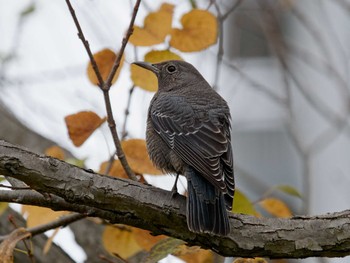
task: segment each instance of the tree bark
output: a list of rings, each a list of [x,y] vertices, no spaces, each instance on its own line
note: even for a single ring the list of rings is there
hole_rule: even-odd
[[[350,255],[350,210],[331,214],[316,216],[299,216],[288,219],[272,218],[258,218],[251,216],[236,214],[230,214],[231,232],[228,237],[211,236],[207,234],[195,234],[190,232],[187,227],[185,214],[186,210],[185,197],[179,196],[172,198],[170,192],[155,187],[124,179],[115,178],[94,173],[90,170],[85,170],[53,158],[35,154],[21,147],[10,144],[4,141],[0,141],[0,173],[6,176],[12,177],[22,181],[40,193],[48,193],[58,197],[61,201],[70,204],[69,210],[94,216],[98,216],[114,223],[123,223],[152,231],[156,235],[163,234],[186,241],[190,245],[198,245],[216,252],[224,256],[286,258],[325,257],[341,257]],[[54,210],[67,209],[67,205],[62,207],[57,202],[51,205]],[[16,201],[20,203],[25,202],[26,198],[22,197]],[[43,205],[50,206],[50,201]],[[4,200],[0,194],[0,201]]]

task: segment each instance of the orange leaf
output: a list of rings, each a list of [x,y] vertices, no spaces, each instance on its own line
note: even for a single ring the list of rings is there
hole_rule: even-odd
[[[70,213],[66,211],[54,211],[48,208],[32,206],[28,205],[23,205],[22,208],[22,214],[28,214],[27,221],[27,227],[32,227],[40,225],[49,223],[49,222],[53,221],[61,216]]]
[[[114,160],[112,165],[108,173],[107,173],[110,177],[111,176],[119,178],[129,179],[129,178],[124,169],[120,161],[121,160]],[[99,174],[106,174],[107,170],[110,161],[104,161],[100,166]],[[146,181],[142,174],[138,174],[135,176],[140,177],[138,182],[145,183],[146,183]]]
[[[135,85],[145,90],[155,92],[158,88],[158,84],[156,76],[151,72],[150,71],[140,67],[133,64],[131,66],[131,78]],[[153,51],[148,52],[145,56],[144,61],[151,63],[157,63],[162,62],[168,60],[183,60],[180,56],[168,50],[158,51],[153,50]]]
[[[163,3],[160,8],[157,12],[150,13],[145,19],[143,28],[134,25],[134,31],[130,38],[130,43],[136,46],[149,46],[161,43],[163,42],[167,34],[171,33],[172,18],[174,5]]]
[[[274,198],[267,198],[263,200],[258,203],[268,212],[276,217],[287,218],[292,216],[292,214],[290,210],[284,202],[278,199]]]
[[[209,12],[204,10],[195,9],[184,15],[181,19],[181,22],[183,26],[183,29],[172,29],[171,36],[170,45],[175,48],[181,51],[186,52],[200,51],[216,43],[217,37],[217,20],[215,16]]]
[[[197,246],[189,247],[185,245],[181,245],[173,255],[177,256],[183,260],[187,263],[198,263],[196,262],[205,263],[209,263],[213,262],[213,253],[209,250],[204,250]]]
[[[75,146],[81,146],[89,137],[106,119],[106,118],[101,119],[96,113],[89,111],[83,111],[78,113],[66,116],[65,119],[66,125],[68,129],[69,136]]]
[[[139,139],[129,139],[131,140],[123,141],[121,143],[122,147],[129,163],[131,168],[135,173],[142,174],[146,173],[147,174],[157,175],[164,174],[164,173],[155,167],[152,162],[149,158],[146,147],[146,143],[145,140]]]
[[[55,145],[50,147],[45,150],[45,154],[52,157],[62,160],[66,159],[65,158],[65,154],[63,150],[59,146]]]
[[[109,226],[111,225],[105,227],[102,237],[104,247],[108,252],[112,254],[116,254],[122,258],[126,259],[133,255],[142,250],[142,249],[135,240],[134,235],[132,228],[124,226]]]
[[[148,251],[159,241],[167,237],[165,235],[161,235],[155,236],[151,235],[149,231],[137,228],[135,228],[133,229],[134,233],[134,237],[136,241],[144,250]]]
[[[103,49],[93,55],[103,80],[106,81],[113,66],[114,62],[118,55],[111,50],[109,49]],[[89,79],[91,83],[98,86],[99,84],[98,79],[94,70],[90,61],[87,68],[87,74]],[[118,77],[122,67],[124,60],[124,56],[123,56],[120,62],[119,68],[118,69],[112,80],[112,84],[114,84]]]

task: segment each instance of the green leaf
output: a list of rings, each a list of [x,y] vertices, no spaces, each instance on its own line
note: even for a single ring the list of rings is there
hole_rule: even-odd
[[[247,214],[252,215],[257,215],[257,213],[254,207],[252,202],[240,191],[237,189],[236,188],[234,199],[232,212],[235,213]]]
[[[290,195],[293,196],[297,197],[301,199],[302,199],[302,196],[299,191],[295,188],[291,186],[287,185],[277,185],[279,186],[275,186],[274,188],[280,191]]]
[[[179,246],[185,244],[185,242],[181,240],[172,238],[168,238],[161,240],[154,246],[153,246],[148,255],[144,258],[142,262],[145,263],[155,263],[164,258],[175,251]]]
[[[85,163],[86,159],[69,158],[68,158],[65,161],[68,163],[72,164],[81,168],[84,168],[85,167]]]

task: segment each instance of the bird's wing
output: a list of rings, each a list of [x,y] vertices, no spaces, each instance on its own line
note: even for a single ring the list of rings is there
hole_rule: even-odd
[[[229,111],[218,107],[210,110],[205,107],[193,109],[190,103],[188,103],[184,97],[178,96],[165,97],[165,96],[154,101],[150,110],[150,116],[155,130],[175,153],[186,163],[204,175],[207,180],[220,189],[230,195],[233,182],[233,166],[230,134]]]

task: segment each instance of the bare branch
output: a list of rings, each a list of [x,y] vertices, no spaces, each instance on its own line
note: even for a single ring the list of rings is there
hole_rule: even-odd
[[[128,163],[121,145],[118,134],[116,128],[116,124],[114,119],[113,112],[110,100],[109,92],[112,82],[112,80],[118,68],[126,46],[131,35],[133,30],[133,26],[137,13],[141,0],[137,0],[135,4],[131,20],[126,34],[123,39],[121,48],[118,54],[106,81],[104,81],[100,73],[96,62],[90,49],[88,41],[86,40],[74,10],[70,2],[70,0],[66,0],[66,2],[71,14],[78,31],[78,35],[80,39],[81,39],[90,59],[93,69],[98,79],[99,85],[103,92],[107,115],[107,120],[112,136],[116,149],[117,155],[125,171],[130,179],[137,181],[137,178],[134,173],[131,169]]]
[[[155,234],[163,234],[184,240],[190,245],[197,245],[211,249],[224,256],[231,256],[252,257],[256,256],[276,258],[291,258],[323,256],[334,257],[350,255],[350,211],[311,217],[304,216],[287,219],[278,219],[258,218],[244,215],[230,214],[230,222],[232,227],[230,235],[226,237],[211,236],[207,234],[195,234],[190,232],[187,227],[185,214],[186,208],[185,198],[181,195],[171,199],[171,193],[148,185],[144,185],[138,182],[100,175],[77,167],[53,158],[35,154],[0,140],[0,173],[6,176],[13,177],[23,181],[37,191],[49,193],[60,196],[73,205],[86,206],[101,212],[101,218],[138,227],[149,230]]]

